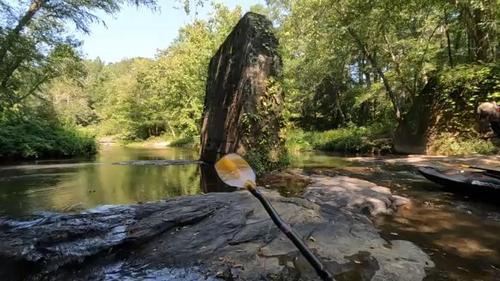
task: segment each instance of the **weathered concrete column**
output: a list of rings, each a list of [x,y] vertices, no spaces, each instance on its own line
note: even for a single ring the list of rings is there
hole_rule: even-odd
[[[207,162],[214,162],[223,154],[235,152],[242,154],[259,170],[272,168],[278,165],[285,152],[280,134],[283,123],[282,112],[283,96],[280,85],[282,62],[277,50],[278,42],[272,31],[272,23],[263,16],[255,13],[247,13],[238,23],[211,60],[209,67],[208,78],[202,123],[201,140],[201,160]]]

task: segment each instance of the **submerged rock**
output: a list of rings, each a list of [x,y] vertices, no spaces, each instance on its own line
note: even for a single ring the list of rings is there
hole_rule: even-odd
[[[0,280],[134,280],[148,278],[155,280],[292,280],[318,280],[313,270],[304,260],[293,245],[274,225],[258,202],[249,192],[238,192],[174,198],[158,202],[126,206],[106,206],[76,214],[58,214],[48,213],[22,221],[0,220],[0,262],[4,265],[0,270]],[[282,197],[276,192],[263,190],[283,218],[291,224],[313,251],[320,256],[329,270],[340,279],[351,278],[358,280],[423,280],[426,269],[434,266],[429,257],[411,242],[398,240],[388,241],[381,238],[368,217],[360,213],[360,207],[339,204],[352,196],[344,197],[346,191],[335,191],[340,184],[362,184],[348,192],[356,193],[358,189],[365,196],[387,202],[382,196],[391,196],[389,191],[366,182],[360,182],[344,177],[334,178],[313,178],[314,182],[303,199]]]

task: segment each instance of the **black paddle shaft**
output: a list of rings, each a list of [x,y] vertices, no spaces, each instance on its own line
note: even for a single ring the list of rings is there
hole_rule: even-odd
[[[304,243],[290,226],[285,222],[281,218],[268,200],[255,188],[249,188],[249,190],[261,203],[275,224],[293,243],[297,247],[301,253],[316,271],[323,281],[332,281],[333,279],[332,275],[327,271],[321,262],[319,258],[314,255],[311,251]]]

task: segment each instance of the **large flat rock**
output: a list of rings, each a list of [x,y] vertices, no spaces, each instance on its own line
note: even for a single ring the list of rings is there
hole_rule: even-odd
[[[256,199],[246,191],[175,198],[146,204],[125,206],[106,206],[76,214],[61,214],[45,213],[23,221],[16,221],[4,219],[0,221],[0,280],[143,280],[148,278],[161,280],[318,280],[312,269],[294,247],[274,225]],[[398,240],[388,241],[381,238],[369,219],[360,208],[341,203],[348,198],[355,198],[356,190],[360,190],[359,198],[376,198],[386,202],[391,195],[389,191],[366,182],[344,177],[332,178],[312,176],[313,182],[304,199],[294,198],[285,198],[274,192],[263,190],[285,220],[290,222],[307,243],[325,262],[326,266],[338,279],[359,280],[422,280],[425,276],[425,270],[434,266],[429,257],[411,242]],[[336,196],[348,191],[336,191],[338,186],[350,184],[349,195]]]

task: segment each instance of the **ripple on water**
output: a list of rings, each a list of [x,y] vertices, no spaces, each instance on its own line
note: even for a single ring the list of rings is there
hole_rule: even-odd
[[[210,276],[206,276],[200,272],[199,268],[195,267],[189,268],[173,268],[151,269],[146,269],[142,266],[137,268],[128,266],[123,263],[118,263],[106,267],[104,271],[105,276],[102,279],[106,281],[116,281],[149,280],[153,281],[155,280],[162,281],[166,280],[173,281],[200,281],[198,280],[214,281],[219,280]]]

